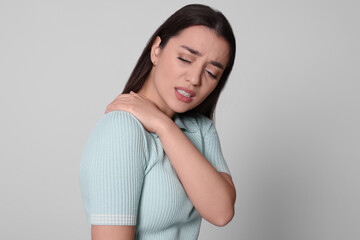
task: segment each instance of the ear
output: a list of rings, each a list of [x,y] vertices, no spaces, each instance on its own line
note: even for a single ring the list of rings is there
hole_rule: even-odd
[[[151,50],[151,60],[154,65],[155,66],[160,54],[161,48],[160,49],[161,38],[158,36],[157,36],[153,43]]]

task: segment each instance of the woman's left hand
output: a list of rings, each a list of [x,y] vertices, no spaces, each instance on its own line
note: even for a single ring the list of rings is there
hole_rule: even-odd
[[[108,105],[105,114],[112,111],[116,110],[125,111],[130,113],[136,117],[142,124],[147,131],[157,133],[157,131],[162,125],[165,121],[171,119],[159,109],[158,109],[156,105],[150,100],[144,96],[133,92],[128,93],[130,94],[121,94],[113,101]]]

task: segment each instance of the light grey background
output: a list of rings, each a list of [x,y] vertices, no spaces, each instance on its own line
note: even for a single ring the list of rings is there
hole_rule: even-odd
[[[235,67],[218,105],[216,123],[225,156],[232,173],[237,189],[236,215],[232,222],[224,228],[215,227],[203,221],[200,239],[288,240],[317,240],[360,239],[360,177],[359,173],[360,147],[359,80],[360,54],[359,41],[360,5],[358,1],[268,0],[199,1],[221,10],[230,20],[237,38],[238,49]],[[88,1],[82,0],[32,1],[0,0],[0,147],[0,239],[89,239],[90,236],[81,202],[78,178],[78,167],[83,146],[93,126],[102,115],[106,106],[121,90],[150,35],[170,14],[191,1]]]

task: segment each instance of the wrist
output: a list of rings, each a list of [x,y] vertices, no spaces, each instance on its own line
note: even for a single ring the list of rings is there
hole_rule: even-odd
[[[160,121],[155,133],[160,137],[161,136],[165,134],[175,127],[177,127],[177,126],[173,120],[167,116],[164,116]]]

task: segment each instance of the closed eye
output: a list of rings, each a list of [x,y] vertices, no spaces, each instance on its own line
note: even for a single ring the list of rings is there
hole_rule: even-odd
[[[210,71],[206,71],[212,78],[217,79],[217,76],[211,73]]]
[[[192,62],[188,60],[181,57],[178,57],[178,59],[182,61],[187,63],[191,63]]]

